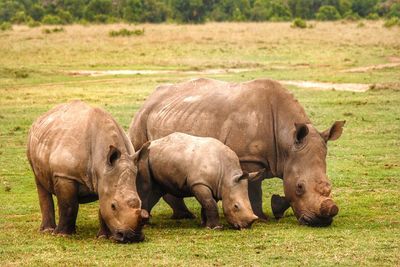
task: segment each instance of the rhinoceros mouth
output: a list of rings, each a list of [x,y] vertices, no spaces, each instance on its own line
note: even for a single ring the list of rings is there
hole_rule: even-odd
[[[251,227],[253,223],[254,222],[251,222],[243,224],[238,224],[236,223],[232,225],[233,228],[237,230],[247,229],[251,228]]]
[[[333,220],[331,217],[320,217],[316,215],[304,214],[304,213],[299,217],[298,222],[299,220],[300,224],[309,226],[314,227],[324,227],[328,226],[332,224]]]
[[[245,220],[241,222],[233,222],[229,220],[228,221],[233,229],[239,230],[246,229],[252,228],[251,227],[256,220],[257,222],[258,217],[255,217],[255,218],[247,220]]]
[[[127,231],[117,230],[115,234],[112,237],[113,240],[119,243],[133,243],[142,242],[144,239],[144,235],[142,231],[140,230],[131,230]]]

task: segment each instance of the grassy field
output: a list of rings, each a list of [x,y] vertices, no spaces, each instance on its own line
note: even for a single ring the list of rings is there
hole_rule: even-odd
[[[400,66],[353,73],[345,72],[350,68],[389,63],[400,60],[400,28],[385,29],[381,21],[365,22],[362,28],[356,23],[314,23],[314,28],[302,30],[290,28],[290,23],[233,23],[194,25],[129,25],[65,26],[63,32],[44,34],[43,27],[33,28],[14,26],[13,31],[0,32],[0,262],[2,266],[13,265],[201,265],[318,265],[400,265],[400,90]],[[380,84],[386,90],[370,90],[364,93],[310,90],[293,87],[289,88],[303,105],[317,128],[324,131],[334,120],[347,119],[343,137],[329,145],[328,172],[333,184],[333,195],[339,206],[340,211],[332,226],[325,228],[311,228],[299,225],[290,210],[281,221],[270,220],[266,223],[256,223],[251,230],[232,231],[224,221],[225,229],[219,232],[201,229],[199,220],[170,221],[171,210],[161,201],[153,211],[153,224],[145,228],[146,240],[139,244],[121,245],[95,238],[98,227],[97,213],[98,202],[80,206],[77,235],[66,238],[39,234],[40,214],[34,179],[25,155],[27,132],[33,120],[56,104],[79,98],[93,105],[105,108],[127,129],[132,118],[148,95],[160,84],[180,81],[200,76],[235,81],[242,81],[264,77],[282,80],[306,80],[332,82]],[[245,68],[247,72],[210,75],[184,73],[141,75],[119,75],[99,77],[75,76],[68,74],[80,70],[114,70],[129,69],[152,70],[204,70],[222,68]],[[276,178],[264,182],[264,208],[271,217],[269,200],[273,193],[282,193],[282,182]],[[144,36],[122,37],[109,37],[109,31],[121,28],[145,29]],[[187,199],[188,206],[199,216],[199,204],[192,199]]]

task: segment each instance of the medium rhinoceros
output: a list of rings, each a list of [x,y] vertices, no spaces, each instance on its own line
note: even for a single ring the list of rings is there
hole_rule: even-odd
[[[195,196],[202,206],[201,212],[202,224],[211,229],[220,228],[217,201],[222,200],[223,211],[228,222],[236,229],[247,228],[257,219],[252,210],[248,195],[248,180],[258,179],[262,177],[262,172],[247,174],[242,171],[237,155],[228,147],[218,140],[206,137],[197,137],[177,132],[159,139],[152,141],[148,149],[142,148],[140,154],[138,164],[139,171],[137,181],[139,195],[142,201],[142,208],[149,212],[164,194],[169,193],[177,197],[184,197]]]
[[[204,136],[216,138],[232,149],[238,155],[243,171],[252,172],[266,168],[265,178],[279,177],[283,179],[286,208],[290,205],[299,221],[304,224],[322,226],[331,224],[333,218],[338,212],[338,208],[331,197],[331,185],[326,174],[327,141],[340,138],[345,121],[337,121],[326,131],[320,132],[314,127],[301,106],[292,94],[275,81],[263,79],[240,83],[233,83],[201,78],[173,85],[159,86],[134,117],[129,130],[129,134],[134,147],[139,148],[147,141],[157,139],[177,131],[199,136]],[[266,218],[262,210],[262,199],[261,180],[249,183],[249,196],[254,213],[260,218]],[[168,196],[165,200],[174,208],[174,217],[190,217],[191,215],[184,204],[183,200]],[[277,210],[281,213],[285,205],[278,202]]]
[[[74,234],[79,203],[87,203],[99,199],[100,205],[99,216],[101,228],[97,235],[111,237],[120,242],[131,242],[143,240],[142,227],[142,220],[148,219],[147,211],[141,210],[141,202],[136,190],[136,182],[137,168],[134,162],[137,158],[133,147],[123,130],[109,114],[98,108],[93,108],[80,101],[75,101],[68,104],[59,105],[38,118],[33,124],[29,133],[27,155],[34,174],[37,188],[42,216],[41,231],[65,235]],[[52,193],[57,197],[59,212],[59,222],[56,227]]]

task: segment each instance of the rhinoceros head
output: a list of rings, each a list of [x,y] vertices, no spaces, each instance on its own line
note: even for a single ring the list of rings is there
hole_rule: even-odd
[[[129,155],[127,152],[123,153],[116,147],[110,146],[103,174],[99,181],[98,188],[100,207],[100,213],[103,219],[111,233],[111,237],[118,242],[138,242],[143,240],[144,236],[142,232],[142,227],[149,216],[147,212],[141,209],[141,202],[136,189],[136,183],[137,169],[136,165],[138,152],[134,155]]]
[[[331,197],[331,185],[327,176],[326,171],[327,142],[330,140],[337,140],[341,135],[345,121],[337,121],[327,130],[321,133],[316,130],[311,124],[295,124],[295,128],[293,136],[293,141],[287,153],[283,176],[285,197],[290,204],[296,216],[300,223],[312,226],[327,226],[331,224],[334,216],[338,214],[338,207]]]
[[[259,219],[253,212],[248,195],[248,181],[250,181],[262,178],[265,170],[261,171],[252,173],[249,174],[245,172],[241,175],[236,176],[228,181],[224,181],[226,182],[222,185],[222,204],[225,217],[228,222],[236,229],[249,228],[255,220]]]

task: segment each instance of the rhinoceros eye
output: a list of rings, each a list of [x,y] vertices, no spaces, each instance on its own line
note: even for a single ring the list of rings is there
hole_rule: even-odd
[[[299,196],[303,195],[305,192],[305,186],[304,182],[298,182],[296,185],[296,194]]]
[[[240,208],[238,203],[235,203],[234,205],[234,209],[235,211],[239,211]]]
[[[128,200],[127,203],[129,207],[134,208],[139,208],[140,206],[140,202],[138,198],[132,198]]]
[[[116,210],[116,206],[113,202],[111,205],[111,208],[114,212]]]

